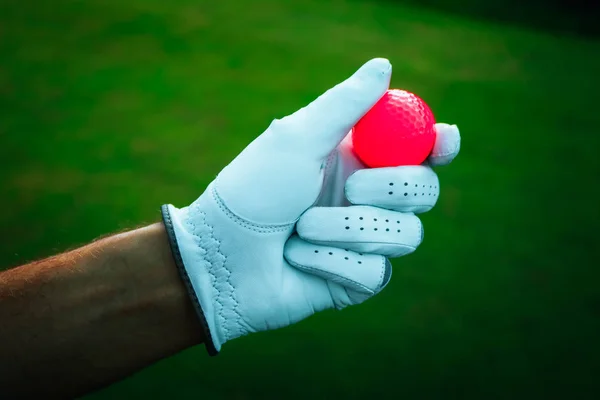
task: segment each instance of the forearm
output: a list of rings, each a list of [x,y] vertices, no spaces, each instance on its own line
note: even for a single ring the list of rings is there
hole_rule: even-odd
[[[172,259],[163,224],[154,225],[110,237],[64,254],[0,273],[0,388],[12,398],[30,396],[37,393],[59,397],[74,397],[116,381],[154,362],[202,341],[199,324]]]

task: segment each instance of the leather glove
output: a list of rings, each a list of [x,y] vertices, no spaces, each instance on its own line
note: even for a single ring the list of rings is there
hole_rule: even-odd
[[[372,59],[349,78],[326,92],[309,105],[286,117],[274,120],[268,128],[223,169],[200,197],[187,207],[162,206],[162,213],[174,257],[204,328],[205,344],[210,355],[216,355],[226,341],[254,332],[285,327],[324,309],[343,307],[363,302],[383,289],[391,278],[391,264],[387,257],[396,257],[413,252],[423,239],[423,227],[414,213],[430,210],[437,200],[439,192],[438,178],[429,166],[366,169],[352,153],[348,132],[388,89],[392,68],[387,59]],[[428,161],[428,165],[447,164],[459,151],[460,137],[455,126],[438,124],[436,145]]]

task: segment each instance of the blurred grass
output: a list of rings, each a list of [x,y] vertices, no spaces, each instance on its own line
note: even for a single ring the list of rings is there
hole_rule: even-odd
[[[467,16],[488,21],[522,27],[542,29],[547,32],[556,35],[562,35],[566,34],[592,38],[600,38],[600,26],[597,22],[600,15],[600,3],[583,0],[530,0],[526,1],[514,0],[506,0],[490,2],[478,0],[380,0],[398,3],[407,3],[429,8],[441,12],[445,12],[463,16]]]
[[[463,137],[462,156],[450,167],[439,170],[443,190],[437,209],[424,216],[426,240],[417,253],[395,261],[394,279],[382,294],[363,305],[339,312],[326,312],[283,330],[258,334],[228,343],[219,357],[209,359],[201,348],[192,349],[86,398],[90,399],[127,398],[395,398],[594,398],[599,394],[600,346],[600,301],[598,261],[598,157],[600,117],[596,110],[600,65],[600,42],[549,35],[405,7],[392,3],[343,0],[324,2],[313,0],[234,2],[150,1],[55,1],[23,6],[13,0],[0,3],[0,196],[5,212],[0,215],[0,266],[9,267],[76,246],[105,233],[159,220],[159,206],[167,201],[180,206],[191,202],[226,164],[272,121],[301,107],[375,56],[389,57],[394,67],[393,85],[417,92],[432,106],[438,120],[459,124]]]

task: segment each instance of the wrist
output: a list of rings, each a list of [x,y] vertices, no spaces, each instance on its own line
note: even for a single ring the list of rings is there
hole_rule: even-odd
[[[137,312],[147,311],[147,317],[157,323],[175,327],[173,346],[178,346],[180,350],[201,343],[203,339],[202,330],[183,282],[178,272],[169,247],[168,238],[165,227],[162,223],[157,223],[138,230],[139,249],[140,253],[139,258],[145,257],[149,259],[145,264],[155,266],[130,277],[133,288],[131,307]]]

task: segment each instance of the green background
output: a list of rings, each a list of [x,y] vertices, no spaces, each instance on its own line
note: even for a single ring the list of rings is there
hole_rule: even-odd
[[[451,166],[438,169],[443,189],[437,208],[423,216],[426,238],[418,252],[394,261],[393,279],[384,292],[364,304],[338,312],[324,312],[288,328],[254,335],[227,343],[221,355],[210,359],[199,346],[159,363],[86,399],[156,398],[189,399],[306,398],[596,398],[600,393],[600,274],[598,262],[599,135],[600,41],[564,33],[573,26],[566,17],[545,32],[523,27],[521,22],[502,25],[468,15],[417,8],[395,2],[293,0],[289,1],[178,1],[55,0],[22,6],[14,1],[0,2],[0,227],[0,267],[14,266],[80,245],[104,234],[159,220],[159,205],[169,202],[182,207],[195,199],[219,171],[274,119],[291,113],[343,79],[371,57],[389,57],[394,67],[392,85],[419,93],[432,107],[438,121],[458,123],[464,140],[460,156]]]

